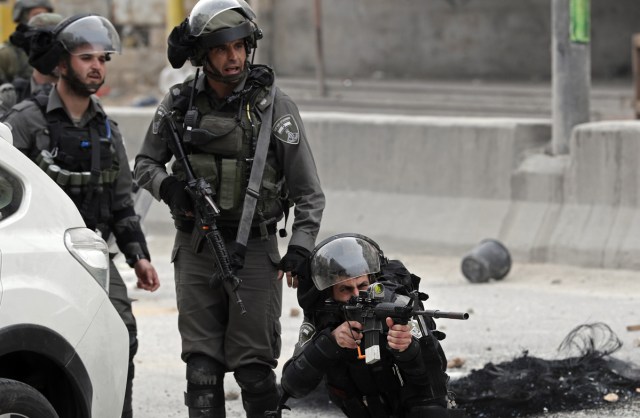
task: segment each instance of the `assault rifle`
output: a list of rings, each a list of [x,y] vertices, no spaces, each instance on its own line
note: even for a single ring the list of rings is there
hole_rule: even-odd
[[[359,296],[351,298],[348,303],[326,302],[322,309],[331,312],[342,312],[346,319],[357,321],[363,324],[365,355],[362,354],[358,345],[358,359],[365,359],[367,364],[373,364],[381,359],[379,340],[380,336],[383,332],[385,322],[387,317],[391,317],[395,323],[406,324],[412,319],[416,318],[421,335],[427,335],[429,331],[423,317],[465,320],[469,318],[469,314],[465,312],[446,312],[438,310],[421,310],[420,301],[429,298],[426,294],[415,291],[410,293],[406,304],[400,303],[398,299],[394,302],[385,302],[385,286],[378,282],[370,285],[366,291],[359,292]]]
[[[182,145],[182,141],[173,116],[175,112],[168,112],[163,116],[170,132],[176,160],[181,164],[184,169],[188,186],[187,189],[194,201],[196,225],[198,232],[203,235],[216,261],[218,267],[214,273],[210,283],[211,288],[218,288],[224,283],[228,284],[233,292],[242,314],[247,312],[238,292],[241,282],[237,276],[223,238],[216,224],[216,218],[220,215],[220,211],[215,202],[215,194],[211,186],[205,178],[196,178],[195,174]]]

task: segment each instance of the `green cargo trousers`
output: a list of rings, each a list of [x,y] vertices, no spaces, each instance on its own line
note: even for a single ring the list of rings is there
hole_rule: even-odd
[[[177,231],[172,256],[174,265],[177,305],[179,313],[178,326],[182,341],[182,358],[185,362],[190,354],[199,353],[209,356],[219,362],[229,371],[251,364],[259,364],[275,368],[281,349],[281,330],[280,319],[282,304],[282,281],[277,279],[277,265],[280,260],[276,235],[270,235],[266,241],[258,237],[248,239],[244,267],[237,273],[241,281],[239,293],[247,312],[242,316],[233,293],[227,285],[213,290],[209,284],[215,270],[215,261],[206,242],[200,253],[195,253],[191,245],[191,234]]]

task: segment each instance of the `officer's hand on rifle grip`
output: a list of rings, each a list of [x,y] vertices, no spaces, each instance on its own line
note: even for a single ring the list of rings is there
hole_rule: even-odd
[[[160,187],[160,197],[169,207],[173,215],[193,216],[194,207],[193,205],[193,201],[187,190],[187,182],[179,180],[172,176],[170,176],[163,180]]]
[[[356,349],[363,337],[362,331],[362,324],[357,321],[345,321],[330,333],[340,347],[350,349]]]
[[[386,323],[389,329],[387,337],[387,342],[390,348],[396,350],[400,352],[404,351],[408,348],[412,341],[411,326],[407,324],[394,324],[393,318],[387,317],[386,319]]]

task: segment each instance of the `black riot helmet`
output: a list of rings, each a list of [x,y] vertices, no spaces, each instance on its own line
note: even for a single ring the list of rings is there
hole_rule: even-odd
[[[61,58],[67,54],[72,55],[79,53],[103,53],[107,55],[115,53],[121,54],[121,44],[119,35],[109,20],[101,16],[93,14],[80,14],[68,18],[62,21],[51,31],[42,31],[32,38],[29,59],[29,63],[43,74],[51,74],[59,63]]]
[[[300,282],[298,287],[297,296],[299,304],[306,312],[312,311],[321,303],[331,295],[330,287],[346,280],[369,274],[372,282],[376,280],[383,267],[388,262],[382,251],[376,242],[370,238],[360,234],[350,233],[343,233],[329,237],[317,245],[299,269]]]
[[[16,0],[13,9],[12,18],[15,23],[26,23],[27,19],[28,12],[32,9],[37,8],[45,8],[49,12],[53,12],[53,6],[49,0]]]
[[[385,264],[386,260],[378,245],[371,239],[363,235],[350,233],[333,235],[320,243],[312,252],[309,258],[309,274],[317,290],[323,290],[349,279],[356,278],[365,275],[373,275],[381,271],[381,266]]]
[[[249,5],[243,0],[200,0],[193,8],[188,18],[173,30],[168,39],[168,58],[173,68],[180,68],[188,58],[194,66],[202,66],[206,55],[211,48],[239,39],[245,39],[248,56],[257,46],[257,41],[262,38],[262,32],[255,23],[256,15]]]

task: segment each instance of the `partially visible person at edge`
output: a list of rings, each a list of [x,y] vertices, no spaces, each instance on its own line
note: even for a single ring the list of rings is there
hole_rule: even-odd
[[[20,76],[15,77],[11,83],[6,83],[0,87],[0,118],[14,105],[29,97],[42,91],[46,94],[48,94],[58,78],[55,72],[51,74],[43,74],[34,68],[29,79],[25,79]],[[30,19],[26,24],[20,24],[16,30],[11,36],[11,42],[17,47],[22,48],[28,56],[30,46],[31,38],[41,31],[52,31],[55,26],[64,19],[60,14],[46,12],[37,14]]]
[[[447,385],[446,358],[438,340],[444,338],[444,334],[436,330],[433,319],[417,319],[424,325],[394,323],[393,318],[385,317],[384,334],[380,339],[380,361],[370,364],[359,358],[357,349],[364,340],[363,325],[357,318],[346,317],[342,311],[327,309],[327,301],[344,305],[368,289],[370,284],[377,282],[384,284],[384,301],[405,305],[410,302],[409,291],[418,290],[419,277],[410,274],[399,260],[387,260],[377,244],[368,237],[357,234],[339,234],[326,239],[315,248],[304,267],[299,267],[301,279],[298,289],[298,300],[305,313],[293,357],[284,364],[281,381],[284,403],[287,397],[302,398],[314,390],[324,377],[331,401],[347,416],[353,418],[432,418],[465,417],[464,411],[451,408]]]
[[[112,54],[121,52],[120,39],[113,25],[106,18],[96,15],[87,14],[73,16],[60,22],[50,34],[41,33],[42,39],[33,42],[30,51],[30,63],[43,74],[51,74],[55,69],[61,77],[48,95],[39,94],[14,106],[3,120],[12,130],[15,146],[41,166],[67,193],[76,204],[87,226],[100,232],[105,239],[113,233],[118,246],[129,266],[135,270],[138,288],[154,292],[159,286],[158,274],[150,262],[150,256],[141,226],[133,207],[132,190],[133,181],[121,134],[116,123],[108,117],[94,94],[105,82],[106,64]],[[110,271],[109,298],[128,328],[130,337],[129,369],[122,417],[132,417],[132,387],[134,372],[133,360],[138,346],[136,322],[124,282],[112,260]]]
[[[0,84],[9,83],[13,81],[15,77],[20,77],[26,80],[30,80],[32,69],[28,62],[28,55],[21,47],[14,45],[10,40],[0,44]],[[13,9],[12,18],[17,25],[21,24],[25,24],[33,17],[40,13],[53,12],[53,7],[50,0],[16,0]]]
[[[205,74],[172,87],[161,103],[149,128],[135,165],[135,176],[138,183],[169,206],[177,231],[171,259],[174,264],[179,326],[182,342],[182,358],[186,365],[187,390],[184,397],[190,418],[225,417],[223,378],[226,372],[233,372],[240,389],[246,417],[260,417],[278,404],[278,392],[274,370],[281,348],[281,326],[282,278],[286,277],[288,287],[296,287],[295,274],[297,264],[307,256],[315,243],[325,202],[311,151],[296,104],[275,85],[273,71],[268,66],[249,64],[249,57],[262,35],[254,21],[256,15],[243,0],[199,0],[185,21],[174,29],[169,38],[168,58],[174,68],[181,68],[188,59]],[[210,182],[221,211],[217,224],[241,282],[239,292],[247,311],[244,315],[227,285],[212,289],[209,284],[216,267],[214,258],[194,227],[194,203],[187,191],[184,171],[180,161],[173,163],[170,175],[165,167],[175,154],[165,117],[173,112],[181,132],[195,132],[184,145],[196,177],[203,177]],[[255,213],[240,225],[257,139],[264,134],[269,146]],[[288,212],[289,202],[295,205],[295,216],[286,254],[280,258],[276,235],[276,223]],[[251,228],[244,257],[239,249],[238,228]],[[191,96],[198,114],[187,127],[185,113],[190,107]],[[270,108],[273,112],[271,125],[260,126]]]

